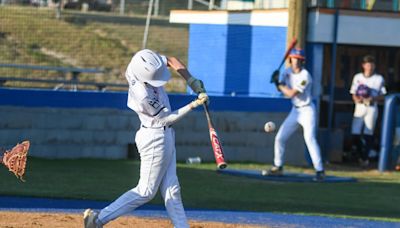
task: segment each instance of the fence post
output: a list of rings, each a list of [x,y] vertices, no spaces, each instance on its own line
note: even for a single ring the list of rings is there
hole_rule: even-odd
[[[145,49],[147,45],[148,34],[150,23],[152,12],[153,4],[154,0],[150,0],[149,3],[148,11],[146,20],[146,24],[144,34],[142,46],[143,49]]]
[[[191,10],[193,9],[193,0],[188,0],[188,9]]]
[[[120,13],[119,11],[120,15],[124,15],[125,11],[125,0],[120,0]]]
[[[386,96],[384,105],[384,109],[382,121],[383,121],[382,125],[381,144],[378,169],[381,173],[389,169],[390,157],[392,149],[394,131],[393,130],[394,110],[399,102],[400,94],[394,94],[392,95]]]

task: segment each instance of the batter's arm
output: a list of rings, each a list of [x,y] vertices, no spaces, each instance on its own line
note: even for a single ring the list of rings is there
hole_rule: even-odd
[[[153,124],[164,126],[169,126],[175,123],[182,118],[188,113],[192,110],[192,106],[189,104],[184,106],[183,107],[172,112],[167,115],[163,114],[165,113],[164,110],[160,112],[158,116],[157,117],[153,119]]]
[[[167,57],[168,62],[168,66],[177,71],[187,82],[192,76],[183,62],[177,58],[172,56],[173,57]]]
[[[175,57],[167,57],[168,62],[168,66],[172,68],[173,69],[187,81],[187,83],[191,88],[194,92],[198,94],[207,92],[206,91],[204,85],[202,81],[192,76],[185,65],[182,61]]]
[[[292,98],[296,96],[296,95],[300,93],[298,90],[289,88],[288,86],[282,84],[278,86],[280,87],[279,88],[282,93],[287,97]]]
[[[358,96],[357,96],[354,94],[352,94],[352,98],[355,104],[356,103],[362,103],[362,98]]]
[[[203,93],[199,94],[197,99],[182,107],[168,114],[164,108],[160,113],[158,113],[153,120],[153,123],[158,125],[165,126],[169,126],[175,123],[182,118],[192,110],[208,101],[208,97],[206,93]]]

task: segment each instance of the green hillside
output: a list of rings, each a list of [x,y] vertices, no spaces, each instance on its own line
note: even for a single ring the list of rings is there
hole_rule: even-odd
[[[12,63],[57,66],[67,66],[97,68],[104,68],[110,71],[106,76],[82,75],[82,79],[116,83],[125,83],[124,75],[125,67],[129,62],[132,54],[141,48],[145,21],[144,17],[126,17],[114,16],[109,14],[93,13],[84,14],[72,11],[64,11],[61,20],[56,20],[54,10],[28,7],[5,7],[0,7],[0,63]],[[156,18],[150,28],[147,47],[158,51],[163,54],[176,56],[186,61],[187,57],[188,31],[187,26],[181,25],[169,24],[168,19]],[[14,70],[3,68],[0,72],[0,76],[6,76],[36,78],[54,78],[59,76],[55,73]],[[169,85],[169,91],[183,91],[185,86],[179,80],[176,87]]]

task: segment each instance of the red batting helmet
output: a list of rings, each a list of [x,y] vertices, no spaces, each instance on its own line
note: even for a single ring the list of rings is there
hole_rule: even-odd
[[[289,56],[287,57],[291,58],[295,58],[303,60],[307,59],[305,57],[305,55],[304,50],[299,48],[296,48],[291,50]]]

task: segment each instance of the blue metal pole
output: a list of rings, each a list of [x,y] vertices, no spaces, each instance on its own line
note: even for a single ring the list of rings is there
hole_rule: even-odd
[[[399,0],[393,0],[392,4],[393,2],[392,6],[393,4],[393,11],[397,12],[398,10],[399,12]]]
[[[361,4],[360,8],[362,9],[366,9],[366,0],[361,0],[360,4]]]
[[[381,173],[389,169],[390,154],[391,154],[393,140],[393,136],[394,132],[393,133],[394,117],[394,110],[396,106],[396,102],[398,102],[400,98],[399,94],[393,94],[395,95],[390,95],[385,98],[384,110],[383,117],[381,140],[381,147],[379,160],[378,169]]]
[[[335,0],[328,0],[327,5],[328,8],[334,8],[335,4],[334,5]]]
[[[326,142],[328,151],[330,150],[330,138],[332,129],[333,115],[334,102],[335,90],[336,65],[337,49],[337,42],[338,24],[339,10],[337,9],[336,8],[334,16],[333,35],[332,47],[331,58],[331,71],[330,86],[329,91],[330,97],[329,95],[328,112],[328,129]]]

